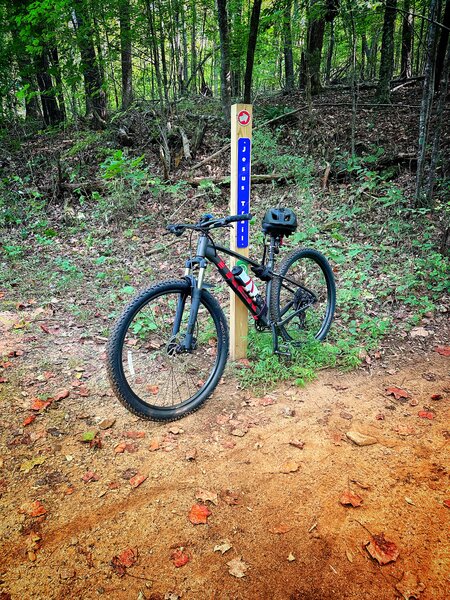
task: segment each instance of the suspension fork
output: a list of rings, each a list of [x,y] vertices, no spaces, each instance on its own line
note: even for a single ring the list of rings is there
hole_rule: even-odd
[[[196,257],[187,261],[186,262],[185,278],[189,280],[191,287],[191,304],[188,321],[185,334],[181,344],[182,349],[188,352],[192,351],[194,343],[194,334],[201,298],[204,280],[206,265],[205,253],[208,242],[207,236],[200,236],[198,243]],[[178,334],[180,329],[182,316],[185,308],[187,295],[180,295],[178,301],[173,331],[174,336]],[[197,279],[192,274],[192,270],[195,265],[200,266]]]

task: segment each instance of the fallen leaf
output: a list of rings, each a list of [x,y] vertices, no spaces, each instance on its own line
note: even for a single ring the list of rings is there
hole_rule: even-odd
[[[86,483],[94,482],[99,480],[99,476],[94,472],[92,471],[88,471],[83,475],[82,480],[83,481]]]
[[[125,550],[117,557],[122,565],[127,568],[133,566],[137,560],[138,555],[137,550],[132,548],[129,548]]]
[[[50,330],[48,326],[44,324],[41,324],[39,325],[42,331],[48,334],[50,334]]]
[[[436,394],[431,395],[431,400],[440,400],[444,397],[440,394],[438,393],[434,393]]]
[[[185,455],[185,460],[190,461],[195,461],[197,457],[198,453],[198,452],[196,448],[191,448],[193,449],[188,450]]]
[[[237,578],[241,578],[245,576],[245,572],[248,570],[248,566],[240,557],[231,560],[227,564],[229,568],[229,573],[233,576]]]
[[[291,440],[288,444],[299,449],[303,449],[305,445],[305,442],[297,440]]]
[[[36,419],[36,415],[32,415],[34,414],[30,415],[24,419],[23,424],[24,427],[30,424]]]
[[[450,346],[439,346],[434,349],[435,351],[436,352],[443,356],[449,357],[450,355]]]
[[[192,507],[189,513],[188,517],[191,523],[195,525],[200,524],[207,524],[207,518],[212,514],[208,507],[203,505],[196,504],[192,506]]]
[[[350,431],[346,433],[346,437],[358,446],[367,446],[375,444],[379,441],[375,438],[361,433],[357,431]]]
[[[409,396],[408,392],[402,389],[395,386],[387,388],[386,387],[386,391],[388,395],[393,395],[396,400],[398,400],[401,398],[408,398]]]
[[[296,557],[291,553],[290,553],[287,558],[288,561],[291,562],[295,561],[296,559]]]
[[[182,548],[179,548],[172,553],[171,558],[176,568],[179,568],[185,565],[189,562],[190,558],[188,554],[184,552]]]
[[[407,503],[414,506],[415,505],[413,500],[409,497],[406,497],[405,495],[404,499]]]
[[[127,444],[126,442],[122,442],[115,446],[114,451],[116,453],[123,453],[125,450],[127,446]]]
[[[32,398],[31,410],[40,411],[38,410],[43,410],[48,407],[51,403],[51,401],[45,401],[38,398],[34,398],[33,400]]]
[[[159,386],[157,385],[147,385],[146,388],[148,392],[154,395],[157,395],[159,391]]]
[[[149,476],[138,473],[133,477],[129,480],[129,482],[132,487],[132,488],[136,488],[142,484],[147,478]]]
[[[8,381],[6,378],[2,377],[0,377],[0,383],[7,383]]]
[[[221,492],[220,496],[225,503],[231,506],[235,505],[239,505],[241,502],[240,494],[239,492],[235,492],[231,490],[226,490],[222,492]]]
[[[275,534],[284,534],[291,530],[292,528],[290,525],[283,523],[280,524],[275,526],[269,529],[269,532]]]
[[[67,389],[65,389],[58,392],[57,393],[54,397],[54,400],[57,401],[68,398],[70,395],[70,391]]]
[[[216,545],[214,548],[214,552],[216,552],[220,551],[222,555],[231,549],[232,547],[228,540],[224,540],[220,545]]]
[[[169,429],[169,433],[174,435],[178,435],[184,433],[184,431],[182,428],[174,426]]]
[[[33,458],[32,459],[23,461],[21,465],[20,466],[20,471],[27,473],[33,469],[34,467],[42,464],[46,461],[46,457],[40,456]]]
[[[219,504],[218,503],[218,494],[207,490],[203,489],[200,488],[195,494],[195,499],[201,501],[205,503],[209,501],[215,505]]]
[[[21,505],[19,509],[19,513],[24,514],[31,517],[36,517],[41,516],[47,513],[46,509],[38,499],[34,501],[25,502]]]
[[[417,575],[410,572],[405,572],[400,582],[396,584],[395,588],[402,596],[406,600],[414,599],[415,600],[418,598],[420,593],[424,591],[425,587],[423,583],[419,582]]]
[[[95,431],[87,431],[82,434],[81,441],[84,442],[89,442],[93,441],[97,434],[97,432]]]
[[[99,422],[98,427],[103,430],[105,430],[111,428],[114,424],[116,420],[115,418],[110,418],[112,419],[103,419],[103,420]]]
[[[445,507],[450,508],[450,499],[445,500],[443,502],[444,506],[447,506]]]
[[[398,425],[395,430],[398,434],[403,436],[414,435],[416,434],[416,430],[412,427],[408,425]]]
[[[0,368],[1,366],[4,370],[5,369],[9,368],[13,366],[13,363],[10,361],[5,361],[7,362],[0,363]]]
[[[354,507],[358,507],[362,504],[363,500],[359,495],[353,493],[349,490],[347,490],[341,495],[340,502],[343,506],[350,505]]]
[[[387,564],[391,562],[396,561],[399,555],[399,551],[395,543],[385,539],[384,534],[382,533],[378,535],[373,535],[369,541],[365,545],[367,550],[372,557],[381,565]]]
[[[422,418],[431,420],[434,419],[435,414],[429,411],[419,411],[418,414],[418,416]]]
[[[353,555],[347,548],[346,552],[346,556],[349,562],[352,563],[353,563]]]
[[[124,434],[125,437],[131,439],[141,439],[145,437],[145,432],[143,431],[126,431]]]
[[[299,470],[299,464],[293,461],[288,461],[281,466],[280,472],[286,474],[296,472]]]
[[[241,428],[243,429],[237,428],[236,428],[231,431],[231,435],[238,437],[242,437],[245,436],[248,431],[246,428]]]
[[[160,449],[160,445],[159,440],[154,438],[150,441],[149,448],[150,451],[156,451]]]

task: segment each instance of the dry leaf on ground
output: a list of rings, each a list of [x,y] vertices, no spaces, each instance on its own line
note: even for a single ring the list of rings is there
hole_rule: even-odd
[[[224,540],[220,545],[217,545],[215,546],[213,551],[216,552],[220,551],[222,555],[231,549],[232,547],[228,540]]]
[[[196,504],[192,506],[192,507],[189,513],[188,517],[191,523],[195,525],[200,524],[207,524],[207,518],[212,514],[208,507],[202,505]]]
[[[360,496],[354,493],[349,490],[347,490],[341,495],[340,502],[343,506],[350,505],[354,507],[358,507],[362,504],[363,500]]]
[[[180,549],[177,549],[172,553],[171,558],[173,562],[175,567],[179,568],[183,566],[189,562],[190,558],[188,554],[184,552],[182,548],[178,548]]]
[[[36,517],[41,516],[47,513],[46,509],[38,499],[34,501],[29,501],[22,504],[19,509],[19,513],[29,515],[27,516]]]
[[[417,575],[413,573],[409,572],[404,572],[402,579],[395,587],[405,600],[410,600],[419,598],[419,594],[424,591],[425,587],[423,583],[419,582]]]
[[[137,474],[128,480],[130,484],[133,488],[137,488],[139,486],[146,480],[148,476],[138,473]]]
[[[385,539],[384,535],[382,532],[381,534],[372,536],[369,542],[365,543],[366,548],[370,555],[381,565],[387,564],[391,562],[396,561],[399,555],[399,551],[395,543]]]
[[[233,576],[237,578],[241,578],[245,576],[245,573],[249,566],[239,557],[231,560],[227,564],[229,568],[229,573]]]
[[[441,355],[446,357],[450,357],[450,346],[439,346],[435,348],[435,352],[436,352]]]
[[[275,534],[284,534],[291,530],[293,528],[289,525],[284,523],[281,523],[269,529],[269,532]]]
[[[393,395],[396,400],[398,400],[401,398],[408,398],[409,396],[408,392],[407,392],[401,388],[394,386],[385,389],[388,395]]]
[[[198,489],[195,495],[195,499],[204,502],[204,503],[209,501],[215,505],[219,504],[218,503],[218,494],[204,489]]]
[[[431,420],[434,419],[435,414],[429,411],[419,411],[418,414],[418,416],[422,418]]]
[[[293,461],[288,461],[281,466],[280,472],[284,474],[288,474],[290,473],[297,472],[299,469],[299,464]]]

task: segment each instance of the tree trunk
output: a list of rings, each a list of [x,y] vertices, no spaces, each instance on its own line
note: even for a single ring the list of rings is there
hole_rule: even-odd
[[[329,84],[331,77],[331,69],[333,56],[334,52],[335,42],[335,32],[334,21],[330,21],[330,27],[329,42],[327,52],[326,68],[325,75],[325,81]]]
[[[216,0],[220,42],[221,64],[220,72],[221,90],[221,98],[224,115],[226,119],[230,119],[230,64],[229,41],[229,35],[227,15],[227,0]]]
[[[283,20],[283,39],[284,45],[283,49],[284,53],[285,79],[285,91],[291,91],[294,87],[294,65],[292,43],[292,32],[291,28],[292,8],[292,0],[285,0]]]
[[[81,57],[81,68],[84,78],[87,109],[88,114],[92,114],[94,127],[100,129],[105,126],[107,117],[107,103],[100,66],[97,59],[94,46],[94,34],[89,19],[88,12],[83,0],[73,0],[75,16],[77,39]]]
[[[191,68],[191,73],[190,80],[194,94],[197,92],[196,78],[197,66],[196,36],[196,21],[197,17],[196,8],[196,0],[191,0]]]
[[[381,54],[381,59],[379,75],[379,81],[376,92],[377,101],[384,104],[390,102],[390,82],[393,76],[394,64],[394,36],[397,0],[390,0],[385,9],[383,28]]]
[[[324,17],[315,17],[310,23],[308,27],[307,40],[307,51],[306,55],[309,83],[312,95],[318,94],[322,88],[320,77],[320,71],[322,51],[325,26],[325,21]],[[316,4],[317,0],[314,0],[312,4]]]
[[[120,38],[121,52],[121,64],[122,86],[122,109],[125,110],[131,104],[133,96],[132,85],[132,50],[131,27],[131,21],[130,4],[129,0],[120,0],[119,5]]]
[[[411,56],[413,32],[413,17],[411,11],[411,0],[404,0],[403,11],[402,31],[401,54],[401,61],[400,78],[410,78],[412,75],[412,65]]]
[[[55,125],[62,121],[62,116],[58,106],[56,95],[56,91],[53,85],[51,76],[49,72],[50,67],[46,48],[43,48],[36,60],[36,66],[37,78],[41,101],[45,126],[51,126]]]
[[[434,134],[433,145],[428,178],[427,201],[428,206],[432,206],[433,202],[433,195],[436,172],[440,151],[440,144],[442,129],[444,109],[449,86],[450,54],[450,44],[447,38],[447,47],[443,65],[443,70],[444,76],[440,88],[440,94],[439,101],[436,113],[436,122],[434,130]]]
[[[262,0],[254,0],[251,17],[250,24],[249,38],[248,40],[247,53],[246,68],[244,82],[244,103],[251,103],[251,88],[253,71],[254,57],[256,47],[259,23]]]
[[[416,185],[415,196],[415,203],[417,208],[426,205],[426,199],[423,193],[423,188],[425,168],[425,162],[428,139],[429,128],[434,91],[434,72],[436,60],[436,37],[437,29],[436,22],[440,9],[440,0],[430,0],[430,9],[429,16],[431,21],[429,25],[427,49],[427,58],[425,68],[425,76],[419,121],[419,130],[418,151]]]
[[[438,91],[441,80],[445,75],[444,65],[447,45],[449,39],[450,17],[450,0],[446,0],[445,8],[442,23],[447,29],[443,28],[440,29],[440,34],[437,52],[436,64],[435,79],[435,91]]]

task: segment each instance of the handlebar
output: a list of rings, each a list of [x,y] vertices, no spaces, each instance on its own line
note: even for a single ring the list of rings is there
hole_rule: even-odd
[[[198,231],[204,233],[212,229],[229,226],[232,223],[242,221],[248,221],[252,219],[252,215],[249,213],[245,213],[240,215],[233,215],[222,218],[215,218],[211,215],[205,215],[209,220],[201,220],[195,224],[171,224],[166,227],[168,233],[172,233],[178,237],[182,235],[187,229]]]

